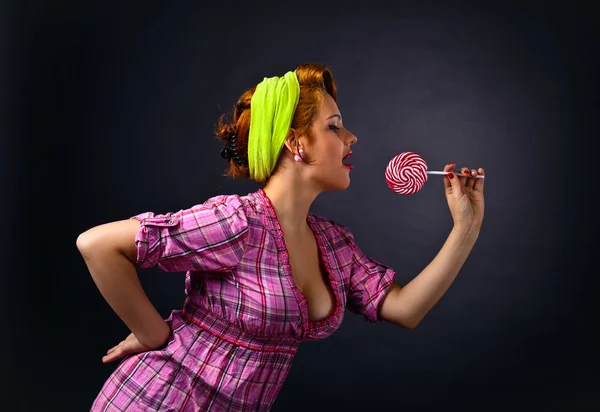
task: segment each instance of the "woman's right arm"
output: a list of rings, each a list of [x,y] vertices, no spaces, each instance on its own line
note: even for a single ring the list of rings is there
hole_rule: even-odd
[[[170,333],[169,327],[148,298],[141,285],[135,267],[137,252],[135,241],[136,235],[140,229],[140,223],[136,218],[108,223],[97,226],[79,235],[76,242],[77,247],[83,257],[93,279],[100,292],[111,307],[129,328],[141,344],[150,348],[160,347],[167,341]]]

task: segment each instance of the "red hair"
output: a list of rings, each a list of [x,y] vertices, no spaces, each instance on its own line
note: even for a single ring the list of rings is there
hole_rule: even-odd
[[[314,118],[324,99],[326,92],[337,102],[337,87],[330,69],[323,65],[314,63],[300,65],[296,69],[296,73],[300,87],[299,101],[295,111],[291,126],[299,135],[305,135],[311,137],[310,131]],[[216,129],[216,137],[226,145],[230,135],[235,134],[237,138],[237,152],[247,165],[247,147],[250,124],[250,102],[256,88],[256,85],[243,93],[233,107],[233,119],[230,123],[225,121],[225,114],[220,117]],[[234,177],[249,177],[248,166],[237,164],[235,160],[231,158],[228,162],[228,167],[224,175]]]

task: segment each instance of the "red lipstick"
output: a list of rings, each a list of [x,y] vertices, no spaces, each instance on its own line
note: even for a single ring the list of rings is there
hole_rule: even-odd
[[[350,151],[342,158],[342,163],[345,159],[349,158],[352,154],[352,150],[348,150]],[[343,167],[344,166],[350,170],[352,170],[353,167],[352,164],[343,163]]]

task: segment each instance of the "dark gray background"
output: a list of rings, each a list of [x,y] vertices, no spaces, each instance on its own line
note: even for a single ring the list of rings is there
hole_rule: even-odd
[[[440,177],[432,176],[418,195],[402,197],[388,190],[382,175],[390,158],[403,151],[417,151],[435,171],[448,163],[486,169],[486,214],[480,238],[450,291],[414,331],[383,324],[371,325],[351,313],[335,336],[302,345],[274,411],[448,410],[580,410],[600,406],[598,340],[591,340],[597,322],[592,301],[597,295],[597,264],[587,257],[597,249],[590,196],[598,179],[591,176],[589,137],[597,137],[596,46],[592,10],[539,3],[398,3],[386,6],[372,1],[354,5],[348,2],[281,3],[181,2],[177,5],[17,1],[1,4],[0,14],[1,170],[3,178],[3,253],[2,304],[7,333],[2,341],[5,362],[2,410],[86,410],[115,365],[102,365],[101,355],[129,333],[99,294],[74,244],[78,234],[90,227],[145,211],[166,212],[189,207],[219,193],[247,194],[260,186],[252,182],[221,177],[224,165],[212,132],[217,119],[244,90],[268,76],[280,75],[306,61],[330,65],[339,87],[339,104],[346,126],[357,135],[349,190],[319,196],[312,210],[349,226],[366,254],[397,269],[399,283],[406,284],[435,257],[452,227]],[[138,271],[148,294],[164,316],[183,303],[183,274]]]

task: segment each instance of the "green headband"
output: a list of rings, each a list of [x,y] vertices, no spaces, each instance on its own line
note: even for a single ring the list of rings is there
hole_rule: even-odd
[[[282,77],[265,78],[262,82],[258,84],[251,100],[251,114],[248,144],[248,156],[249,174],[252,179],[262,182],[268,179],[276,165],[279,155],[289,131],[299,98],[300,88],[296,73],[289,71]]]

